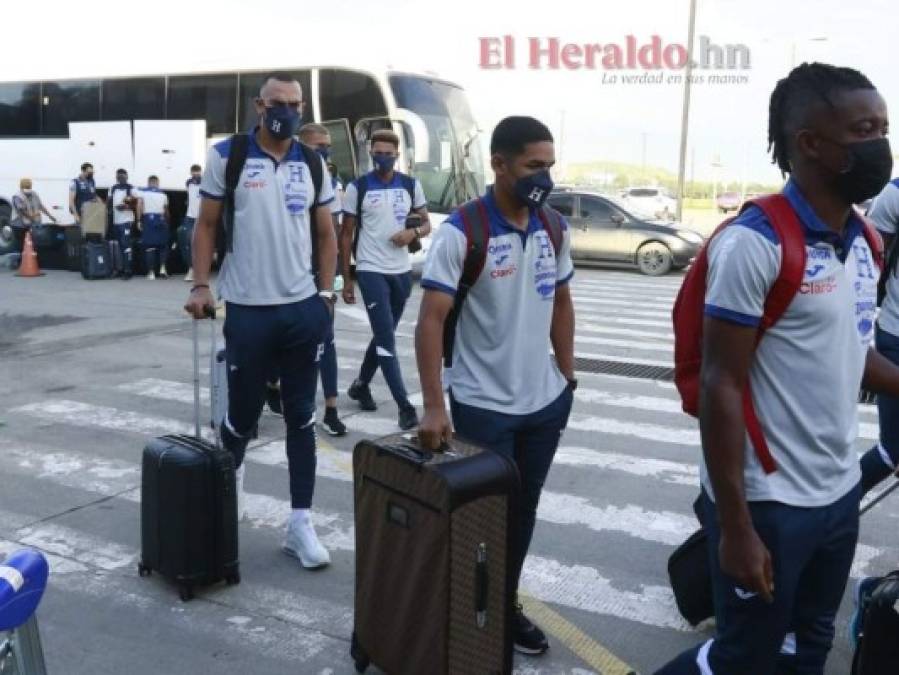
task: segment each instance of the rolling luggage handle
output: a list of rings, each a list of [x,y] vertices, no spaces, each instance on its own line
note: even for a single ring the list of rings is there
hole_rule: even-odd
[[[202,440],[200,418],[200,399],[199,334],[198,324],[200,320],[194,319],[192,323],[193,351],[193,360],[194,372],[193,376],[194,394],[194,426],[196,439]],[[210,321],[210,405],[216,394],[214,390],[217,386],[214,382],[213,375],[216,364],[216,338],[215,307],[206,307],[206,314]],[[213,428],[214,442],[216,449],[220,448],[219,430]]]
[[[486,626],[487,620],[487,611],[489,594],[489,578],[488,569],[487,546],[485,542],[478,545],[476,560],[476,573],[475,598],[476,618],[477,626],[482,629]]]

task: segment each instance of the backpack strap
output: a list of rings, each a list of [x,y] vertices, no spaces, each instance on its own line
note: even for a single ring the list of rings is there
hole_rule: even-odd
[[[862,232],[867,243],[872,252],[874,262],[879,271],[883,272],[887,266],[886,264],[883,238],[872,221],[868,217],[858,212],[856,214],[862,222],[863,228]],[[892,251],[897,247],[893,246],[891,249],[891,259],[896,255]]]
[[[536,211],[549,237],[553,247],[557,259],[563,242],[563,235],[562,218],[560,213],[548,205],[544,205]]]
[[[367,174],[364,174],[356,180],[357,197],[356,202],[356,224],[353,242],[353,255],[356,256],[362,223],[362,215],[364,198],[368,189],[368,185]]]
[[[225,170],[225,207],[223,211],[223,216],[225,252],[231,252],[233,248],[233,238],[235,203],[235,194],[248,153],[250,138],[249,134],[235,134],[231,139],[230,148]]]
[[[410,196],[410,210],[414,210],[415,198],[415,185],[416,181],[413,177],[400,172],[399,174],[401,182],[404,188]]]
[[[320,290],[318,251],[318,235],[315,217],[315,211],[320,198],[323,181],[322,158],[315,150],[304,143],[298,142],[305,162],[309,169],[314,189],[314,196],[308,207],[308,216],[310,232],[311,254],[311,269],[315,282],[316,288]]]
[[[763,314],[756,337],[756,348],[768,330],[780,319],[798,292],[802,283],[806,264],[806,250],[804,230],[788,199],[783,194],[772,194],[747,202],[754,205],[762,210],[780,241],[781,261],[779,273],[768,293],[764,306]],[[743,397],[743,408],[746,430],[761,465],[766,474],[776,471],[776,464],[770,452],[754,407],[750,386],[748,380]]]
[[[458,210],[463,226],[466,239],[466,251],[461,274],[452,309],[445,320],[443,337],[444,367],[451,368],[457,323],[463,306],[469,292],[480,276],[486,264],[489,235],[489,216],[483,199],[478,197],[462,205]]]

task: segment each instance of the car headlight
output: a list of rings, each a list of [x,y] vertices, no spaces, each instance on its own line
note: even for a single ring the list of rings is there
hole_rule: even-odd
[[[702,244],[704,240],[698,233],[692,231],[686,230],[678,230],[677,235],[684,240],[694,244]]]

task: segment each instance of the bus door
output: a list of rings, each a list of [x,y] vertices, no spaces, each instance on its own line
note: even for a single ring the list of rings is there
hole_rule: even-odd
[[[331,140],[331,152],[329,162],[336,166],[338,178],[344,187],[359,175],[357,171],[357,156],[351,133],[349,120],[345,118],[326,121],[321,123],[329,132]]]

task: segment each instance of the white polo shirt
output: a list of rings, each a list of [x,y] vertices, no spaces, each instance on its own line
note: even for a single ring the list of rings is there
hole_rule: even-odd
[[[168,205],[168,198],[166,193],[157,188],[151,188],[147,187],[132,191],[133,195],[139,197],[143,203],[143,214],[148,216],[157,215],[164,215],[166,206]],[[131,213],[127,211],[123,213]]]
[[[776,501],[799,507],[827,506],[846,495],[861,480],[858,460],[854,447],[858,432],[857,399],[867,355],[873,340],[878,272],[858,218],[852,215],[842,236],[829,229],[815,213],[792,180],[784,189],[805,230],[807,261],[801,288],[780,320],[766,332],[757,349],[749,374],[754,405],[777,470],[766,475],[747,436],[745,448],[744,476],[746,496],[749,501]],[[750,208],[714,239],[710,245],[705,315],[742,325],[757,326],[762,316],[765,299],[780,270],[780,243],[766,216],[757,208]],[[705,489],[713,496],[711,484],[703,458],[700,475]]]
[[[251,133],[248,153],[235,194],[233,249],[226,256],[217,286],[220,297],[229,302],[248,305],[275,305],[301,301],[316,293],[311,261],[312,247],[308,204],[329,205],[335,198],[325,163],[321,159],[323,181],[317,201],[310,171],[298,142],[294,140],[286,156],[279,162],[266,153]],[[216,144],[209,152],[200,191],[204,198],[223,200],[225,196],[225,171],[232,142],[230,138]]]
[[[362,204],[361,227],[358,232],[358,243],[356,251],[356,267],[358,271],[375,272],[383,274],[401,274],[412,270],[407,247],[396,247],[389,239],[405,228],[406,218],[411,211],[426,206],[427,202],[419,180],[414,179],[414,201],[404,186],[399,172],[395,172],[390,183],[384,183],[374,171],[366,175],[367,187]],[[358,180],[348,185],[343,198],[343,212],[357,217]]]
[[[196,220],[199,216],[200,202],[201,197],[200,194],[200,181],[194,181],[192,177],[186,181],[186,187],[188,202],[186,212],[186,217]]]
[[[550,333],[556,288],[567,283],[575,273],[570,254],[570,232],[563,218],[563,239],[557,259],[551,240],[535,210],[531,210],[527,231],[518,230],[501,215],[490,187],[484,198],[490,222],[487,263],[467,297],[457,324],[452,367],[445,373],[445,380],[457,401],[466,405],[508,414],[528,414],[541,410],[556,400],[568,383],[550,356]],[[460,215],[456,210],[438,230],[428,252],[421,287],[455,295],[465,259],[467,243]]]
[[[122,184],[116,183],[110,189],[110,200],[112,205],[113,223],[117,225],[133,224],[135,220],[135,212],[131,209],[119,209],[118,207],[124,204],[124,200],[130,195],[137,196],[137,192],[133,186],[129,183]]]

